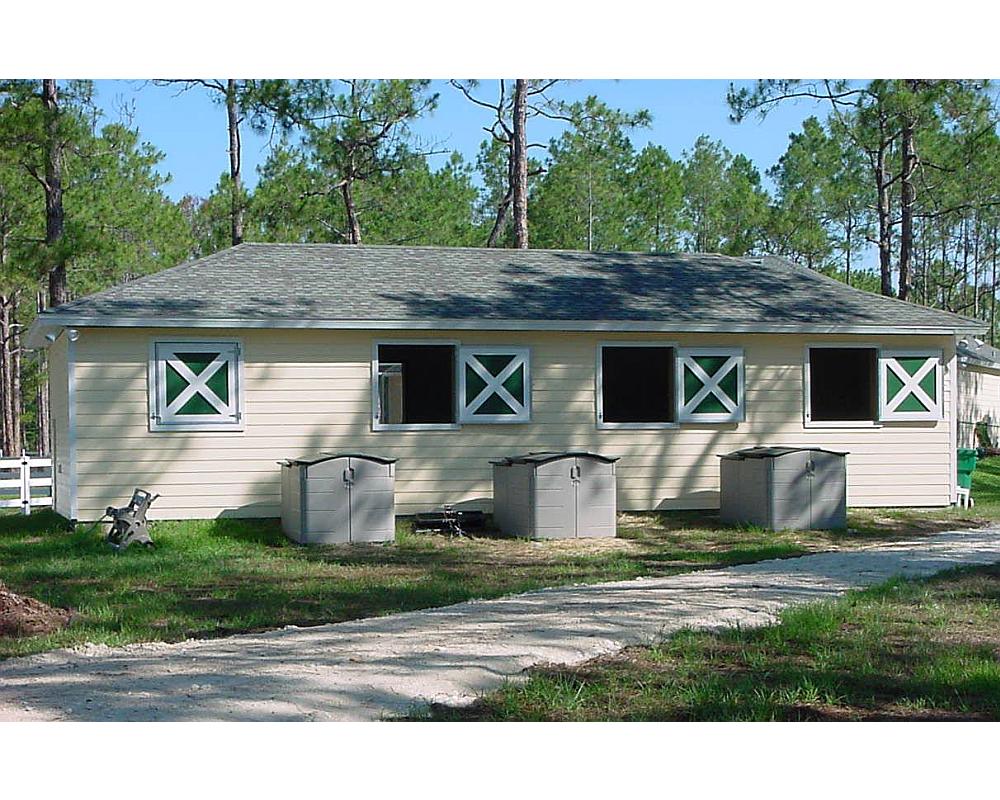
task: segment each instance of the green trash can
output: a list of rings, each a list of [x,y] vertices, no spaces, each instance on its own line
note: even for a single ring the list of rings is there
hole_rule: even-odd
[[[975,469],[977,461],[977,450],[969,448],[958,448],[957,455],[958,486],[965,489],[971,489],[971,485],[972,475]]]

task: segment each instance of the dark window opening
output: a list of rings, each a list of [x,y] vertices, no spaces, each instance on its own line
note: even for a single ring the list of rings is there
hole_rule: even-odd
[[[877,417],[877,354],[875,348],[814,348],[809,350],[810,378],[811,421],[875,421]]]
[[[644,347],[613,346],[602,348],[602,395],[603,423],[665,423],[675,421],[674,380],[674,349],[669,347]]]
[[[446,424],[455,422],[455,348],[451,345],[378,345],[378,420],[384,424]]]

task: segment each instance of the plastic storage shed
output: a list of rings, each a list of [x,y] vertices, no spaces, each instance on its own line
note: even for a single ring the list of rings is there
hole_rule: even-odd
[[[494,522],[504,534],[542,539],[614,537],[616,533],[616,486],[615,463],[618,459],[586,452],[544,452],[509,457],[493,462]]]
[[[794,529],[833,529],[846,527],[846,453],[803,447],[757,447],[740,450],[721,456],[721,482],[720,517],[723,523],[751,524],[773,530]]]
[[[339,454],[323,454],[313,459],[297,459],[281,462],[282,476],[282,529],[288,537],[302,544],[356,543],[393,541],[395,536],[395,515],[394,494],[395,460],[363,454],[343,453]]]

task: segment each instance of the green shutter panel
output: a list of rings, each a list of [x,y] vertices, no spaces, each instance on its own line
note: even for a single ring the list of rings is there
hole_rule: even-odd
[[[156,342],[153,347],[150,369],[150,414],[152,430],[216,430],[241,429],[239,347],[237,342]]]
[[[942,419],[942,377],[941,354],[915,351],[883,351],[880,355],[880,421],[936,421]]]
[[[460,349],[459,368],[460,423],[515,423],[530,421],[530,368],[528,348],[491,346],[487,347],[464,347]]]
[[[705,348],[679,348],[677,356],[678,421],[711,423],[740,422],[745,419],[744,359],[743,350],[735,348]]]

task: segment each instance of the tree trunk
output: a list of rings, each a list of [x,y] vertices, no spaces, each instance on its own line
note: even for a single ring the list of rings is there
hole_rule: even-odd
[[[39,353],[38,366],[39,370],[37,396],[37,432],[38,436],[37,451],[40,456],[47,456],[50,451],[49,389],[48,384],[47,361],[44,350]],[[44,292],[37,292],[37,308],[40,313],[46,306],[46,298]]]
[[[849,216],[844,226],[845,234],[845,272],[846,284],[850,287],[851,281],[853,234],[853,220]]]
[[[352,183],[348,180],[343,183],[341,189],[344,202],[348,225],[348,235],[350,244],[361,244],[361,231],[352,190]]]
[[[13,332],[12,324],[13,322],[14,294],[0,296],[0,335],[2,339],[0,346],[0,390],[3,394],[0,410],[2,417],[2,439],[0,439],[0,452],[5,456],[9,456],[19,451],[19,438],[15,433],[15,422],[13,374],[10,347],[10,338]]]
[[[242,186],[241,171],[241,147],[239,111],[237,105],[237,87],[235,79],[228,79],[226,93],[226,104],[228,120],[230,170],[231,182],[231,230],[233,247],[243,242],[244,231]]]
[[[892,236],[891,205],[886,167],[886,145],[881,145],[876,155],[875,172],[877,191],[877,206],[876,210],[879,230],[878,243],[881,284],[881,293],[885,296],[893,297],[891,262],[891,240]]]
[[[527,81],[519,78],[515,83],[512,114],[512,155],[513,159],[512,184],[514,224],[514,246],[521,249],[528,248],[527,193],[527,146],[526,129],[527,107]]]
[[[906,300],[909,294],[911,278],[911,265],[913,245],[913,217],[914,197],[913,174],[916,168],[917,160],[914,139],[914,120],[905,116],[901,132],[902,166],[900,181],[901,225],[899,271],[899,299]]]
[[[593,205],[592,171],[588,169],[588,178],[587,187],[588,191],[587,200],[587,252],[593,252],[593,222],[594,218]]]
[[[59,120],[58,89],[56,79],[43,79],[42,84],[42,100],[46,113],[46,155],[45,162],[46,250],[48,272],[49,306],[54,307],[68,301],[65,255],[61,250],[64,222],[62,175],[63,165],[63,144],[61,140]]]
[[[508,145],[508,171],[506,192],[498,206],[494,223],[487,240],[487,247],[495,247],[506,227],[513,196],[514,171],[513,142]]]
[[[998,236],[997,226],[994,225],[992,238],[993,242],[992,255],[991,294],[990,323],[990,342],[991,346],[995,346],[996,342],[996,294],[998,289],[997,282],[997,258]]]

